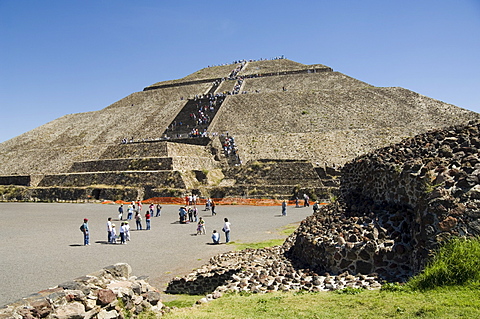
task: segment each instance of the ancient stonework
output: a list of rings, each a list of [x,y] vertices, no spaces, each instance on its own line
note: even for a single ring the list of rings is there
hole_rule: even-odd
[[[420,271],[433,251],[443,241],[453,236],[479,236],[480,232],[478,226],[480,214],[480,202],[478,196],[480,169],[479,151],[480,147],[480,122],[473,122],[467,125],[461,125],[442,130],[432,131],[362,156],[347,164],[342,168],[341,189],[341,198],[338,204],[326,208],[319,213],[306,219],[297,231],[289,252],[290,256],[323,270],[335,272],[350,271],[354,273],[366,273],[375,272],[385,278],[394,279],[404,279]]]
[[[131,275],[131,268],[128,264],[120,263],[105,268],[96,272],[36,293],[6,306],[0,310],[0,318],[35,319],[39,318],[56,319],[91,318],[124,318],[127,312],[135,318],[139,314],[145,311],[152,311],[160,315],[170,310],[161,303],[159,291],[148,284],[145,280]]]
[[[381,281],[405,281],[411,276],[421,271],[440,243],[454,236],[480,236],[480,158],[480,121],[467,124],[425,133],[359,157],[345,165],[342,170],[339,198],[304,220],[296,231],[279,247],[224,254],[211,259],[209,264],[186,277],[173,279],[168,288],[173,293],[196,293],[236,291],[267,292],[273,290],[329,290],[350,287],[378,288]]]

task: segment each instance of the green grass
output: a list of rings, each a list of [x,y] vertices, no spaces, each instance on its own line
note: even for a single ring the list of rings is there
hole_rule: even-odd
[[[256,249],[260,249],[262,248],[275,246],[282,245],[285,240],[286,239],[272,239],[270,240],[261,242],[251,243],[245,243],[235,242],[235,250],[239,250],[237,251],[243,250],[249,248]]]
[[[284,293],[278,292],[266,294],[229,294],[221,298],[197,307],[179,310],[165,316],[167,318],[278,318],[394,318],[480,318],[480,312],[479,289],[474,287],[444,287],[423,292],[417,291],[366,291],[351,293],[321,292],[317,293]]]
[[[164,305],[169,307],[172,308],[172,307],[183,308],[191,307],[193,305],[200,299],[205,296],[190,295],[182,294],[180,295],[172,295],[172,297],[176,299],[174,299],[170,301],[163,302]]]
[[[261,248],[277,246],[282,245],[285,241],[284,237],[281,239],[273,239],[261,242],[245,243],[235,242],[230,242],[236,246],[235,250],[239,250],[237,251],[243,250],[248,248],[257,249],[261,249]],[[287,237],[295,231],[298,227],[299,223],[293,223],[295,224],[290,224],[283,227],[277,230],[282,236],[286,236]]]
[[[180,309],[168,314],[166,318],[279,318],[415,318],[480,318],[480,271],[478,264],[480,257],[480,239],[454,239],[447,242],[436,252],[435,256],[422,273],[411,279],[405,286],[391,283],[383,285],[382,289],[373,291],[360,289],[347,288],[339,291],[311,293],[302,291],[298,292],[258,294],[242,293],[228,294],[221,298],[200,306],[191,307],[193,299],[197,300],[204,296],[181,296],[176,302],[180,305],[187,305],[188,308]],[[244,245],[264,246],[274,241]]]
[[[480,238],[470,239],[455,238],[445,243],[435,254],[433,259],[425,268],[423,272],[408,282],[408,286],[414,289],[424,290],[444,286],[467,285],[473,284],[477,286],[480,282]]]

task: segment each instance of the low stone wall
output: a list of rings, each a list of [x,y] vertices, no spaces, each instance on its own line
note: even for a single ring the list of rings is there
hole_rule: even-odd
[[[224,175],[231,176],[236,179],[236,185],[242,185],[246,184],[255,185],[299,185],[302,187],[316,186],[314,187],[322,186],[320,179],[313,166],[310,162],[304,161],[261,160],[260,160],[247,163],[245,166],[235,168],[231,168],[229,172]]]
[[[405,207],[389,207],[380,212],[354,217],[346,217],[345,210],[332,203],[305,219],[293,235],[288,238],[284,245],[288,257],[308,266],[319,273],[326,272],[338,274],[346,271],[353,274],[370,274],[375,272],[384,279],[398,281],[403,281],[413,274],[412,266],[413,262],[412,255],[411,228],[414,223],[412,219],[405,216]]]
[[[93,172],[116,171],[130,171],[134,170],[147,171],[168,170],[172,170],[173,166],[173,159],[168,157],[157,158],[151,158],[109,159],[89,161],[79,162],[75,162],[69,170],[68,173],[83,172]]]
[[[167,142],[163,141],[162,142],[150,143],[135,143],[121,144],[108,146],[108,147],[101,156],[100,158],[104,159],[125,158],[133,158],[156,157],[168,157]]]
[[[273,291],[296,291],[300,290],[311,291],[322,291],[343,289],[347,287],[354,288],[379,289],[381,285],[375,275],[363,275],[353,276],[347,272],[333,276],[327,273],[318,274],[307,267],[300,265],[285,257],[285,251],[282,246],[260,249],[249,249],[238,252],[230,252],[218,255],[210,259],[210,263],[182,278],[174,278],[169,284],[166,291],[172,293],[197,294],[204,294],[209,293],[214,299],[220,297],[227,292],[239,292],[243,291],[255,293],[263,293]]]
[[[314,198],[322,202],[329,202],[332,193],[335,194],[339,188],[333,187],[314,187],[304,188],[296,186],[286,185],[236,185],[234,186],[227,186],[205,187],[201,188],[202,195],[208,196],[214,198],[242,197],[243,198],[265,198],[284,199],[289,200],[294,198],[296,194],[309,194],[312,199]]]
[[[139,314],[146,311],[152,311],[160,315],[170,310],[161,303],[159,291],[150,285],[143,279],[131,275],[131,268],[128,264],[120,263],[105,268],[97,272],[61,284],[53,288],[43,290],[6,306],[0,312],[0,319],[15,318],[24,318],[28,319],[43,318],[55,318],[59,319],[76,318],[125,318],[127,314],[134,318]]]
[[[26,186],[30,186],[31,177],[27,175],[28,176],[21,176],[14,175],[10,176],[0,176],[0,185],[9,185]]]
[[[25,191],[21,200],[32,201],[75,201],[73,202],[91,200],[114,200],[135,199],[141,197],[144,192],[144,188],[134,187],[109,188],[101,187],[39,187],[35,188],[31,188]]]
[[[177,171],[149,171],[145,172],[139,171],[129,171],[125,172],[104,172],[82,173],[75,173],[51,175],[46,175],[38,185],[40,187],[79,187],[97,185],[106,185],[113,186],[117,185],[130,187],[134,186],[143,187],[146,185],[159,186],[177,188],[185,188],[185,184],[179,172]]]

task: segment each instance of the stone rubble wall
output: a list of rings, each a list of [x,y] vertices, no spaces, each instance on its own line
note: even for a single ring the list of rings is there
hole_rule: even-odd
[[[441,130],[431,131],[357,158],[343,167],[341,181],[341,196],[337,206],[322,209],[320,213],[306,219],[291,240],[289,255],[321,270],[335,272],[350,271],[354,273],[376,272],[386,279],[405,279],[421,270],[440,243],[454,236],[480,236],[480,161],[479,157],[480,141],[480,122],[472,122],[467,125],[461,125]]]
[[[413,221],[404,218],[405,207],[392,207],[376,214],[370,214],[363,216],[347,217],[341,207],[331,204],[305,219],[296,231],[284,244],[288,257],[301,263],[320,273],[325,272],[336,274],[347,272],[354,274],[367,274],[376,273],[383,279],[398,281],[403,281],[413,274],[412,265],[412,257],[411,232],[409,228]]]
[[[105,268],[96,272],[39,292],[7,305],[0,310],[0,319],[32,319],[41,318],[54,319],[93,318],[125,318],[128,313],[133,319],[142,312],[151,311],[161,315],[170,309],[162,304],[159,291],[150,285],[143,279],[131,275],[131,267],[123,262]]]
[[[373,275],[363,275],[353,276],[347,272],[333,276],[327,273],[320,275],[300,265],[285,257],[285,249],[281,246],[261,249],[248,249],[243,251],[224,253],[211,258],[209,264],[182,278],[176,277],[169,284],[166,291],[172,293],[197,294],[208,294],[215,299],[228,292],[239,292],[243,291],[255,293],[263,293],[273,291],[296,291],[300,290],[313,291],[322,291],[342,289],[347,287],[356,288],[377,289],[381,287],[377,277]]]

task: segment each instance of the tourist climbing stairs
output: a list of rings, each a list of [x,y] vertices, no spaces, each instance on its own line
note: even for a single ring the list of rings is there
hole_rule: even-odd
[[[204,95],[200,96],[196,96],[192,99],[189,99],[182,109],[168,127],[163,136],[173,139],[178,138],[196,137],[200,136],[208,127],[219,109],[225,98],[224,96],[214,95],[221,82],[220,78],[213,83],[213,84],[209,91]],[[194,134],[198,132],[199,135]]]
[[[219,135],[220,142],[222,146],[222,152],[229,166],[237,166],[241,164],[241,161],[238,153],[238,149],[235,143],[235,141],[234,137],[230,135],[227,133],[228,134],[223,134]]]

